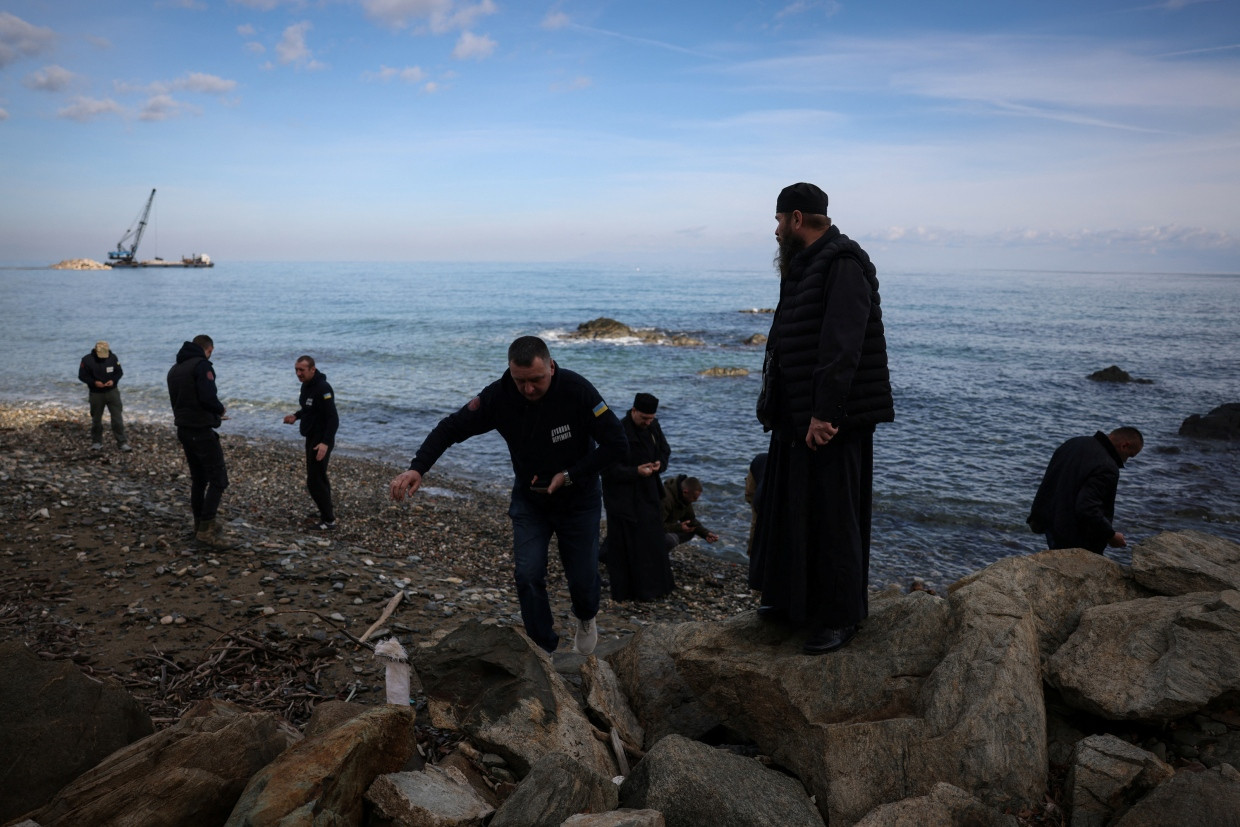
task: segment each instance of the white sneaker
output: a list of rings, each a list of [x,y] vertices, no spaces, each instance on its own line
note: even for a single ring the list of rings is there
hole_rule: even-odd
[[[596,646],[598,637],[596,619],[592,618],[587,622],[574,617],[576,624],[576,630],[573,651],[585,655],[592,654]]]
[[[119,446],[119,450],[122,452],[130,452],[133,450],[128,443],[121,443]]]
[[[92,450],[102,450],[103,446],[101,442],[96,442],[91,445]]]

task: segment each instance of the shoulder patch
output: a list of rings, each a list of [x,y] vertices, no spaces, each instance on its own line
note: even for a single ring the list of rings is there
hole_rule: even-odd
[[[466,407],[471,411],[477,411],[481,406],[481,401],[479,396],[475,396],[468,402]]]
[[[328,393],[323,394],[323,399],[332,399],[334,395],[330,392],[326,392]]]
[[[215,381],[215,376],[213,372],[214,371],[208,370],[207,375],[206,373],[207,378],[211,381]]]
[[[600,401],[593,409],[593,414],[596,418],[600,416],[604,413],[610,410],[604,401]]]

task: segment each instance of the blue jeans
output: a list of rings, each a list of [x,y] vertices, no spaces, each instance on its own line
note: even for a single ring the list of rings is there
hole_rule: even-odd
[[[597,487],[594,491],[558,492],[551,495],[536,495],[514,487],[509,512],[513,525],[515,579],[522,618],[527,636],[545,651],[555,652],[559,641],[548,599],[546,581],[549,543],[553,533],[558,541],[559,553],[569,587],[573,613],[578,619],[588,621],[597,615],[600,593],[600,580],[598,568],[599,529],[601,514],[601,499]]]

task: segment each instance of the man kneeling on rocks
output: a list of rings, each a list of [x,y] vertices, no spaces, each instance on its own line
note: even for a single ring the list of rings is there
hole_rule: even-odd
[[[574,651],[590,655],[597,642],[596,617],[600,594],[598,556],[601,510],[600,471],[625,456],[626,439],[619,421],[590,382],[573,372],[558,367],[541,338],[524,335],[513,342],[508,351],[508,370],[462,408],[441,420],[420,446],[408,469],[390,483],[390,495],[398,503],[421,487],[423,476],[450,445],[496,429],[507,443],[515,475],[509,511],[513,524],[515,579],[525,631],[529,638],[546,652],[554,652],[559,644],[547,593],[546,575],[549,541],[554,533],[568,583],[575,623]]]
[[[185,453],[191,476],[191,507],[195,522],[195,536],[201,542],[217,548],[227,548],[233,545],[217,520],[217,511],[223,492],[228,486],[227,472],[219,437],[215,430],[226,417],[225,408],[218,397],[213,366],[209,360],[214,348],[211,336],[199,335],[191,341],[184,342],[176,358],[176,363],[167,373],[167,381],[177,434]]]

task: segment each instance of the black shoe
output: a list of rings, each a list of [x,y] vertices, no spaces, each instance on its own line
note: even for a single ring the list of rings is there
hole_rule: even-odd
[[[822,655],[836,650],[847,644],[857,633],[857,625],[852,625],[839,629],[825,628],[809,637],[802,646],[803,653],[809,655]]]

